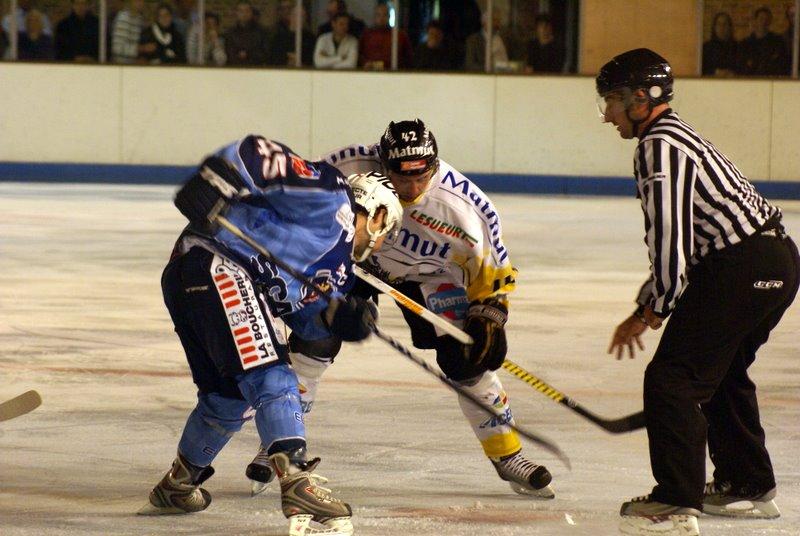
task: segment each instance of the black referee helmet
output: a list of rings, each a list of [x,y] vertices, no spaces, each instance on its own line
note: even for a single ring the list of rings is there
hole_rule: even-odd
[[[629,88],[632,92],[643,88],[653,105],[669,102],[673,96],[673,77],[672,70],[667,60],[651,50],[643,48],[628,51],[615,57],[602,67],[596,79],[596,86],[598,94],[602,96],[616,89]]]

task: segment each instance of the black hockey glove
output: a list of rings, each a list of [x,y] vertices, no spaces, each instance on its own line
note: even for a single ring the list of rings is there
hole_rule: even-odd
[[[246,185],[244,180],[236,169],[231,166],[226,160],[216,156],[207,158],[201,165],[199,169],[178,191],[174,199],[174,204],[183,215],[191,222],[199,225],[208,224],[217,214],[224,214],[230,202],[235,200],[247,193]]]
[[[469,362],[476,366],[482,366],[489,370],[496,370],[503,364],[507,351],[507,344],[504,326],[507,320],[507,308],[498,299],[489,299],[482,302],[476,301],[472,302],[468,310],[464,327],[464,331],[472,337],[474,341],[473,346],[465,346],[465,356]]]
[[[324,314],[329,330],[344,341],[353,342],[361,341],[370,335],[378,315],[378,310],[374,303],[359,297],[351,295],[333,302]],[[332,319],[330,315],[332,310]]]

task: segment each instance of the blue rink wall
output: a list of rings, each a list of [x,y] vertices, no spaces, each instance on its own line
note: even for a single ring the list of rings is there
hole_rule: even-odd
[[[303,157],[314,158],[346,144],[376,142],[390,120],[422,117],[437,137],[442,158],[465,172],[487,191],[560,194],[633,195],[632,157],[636,142],[621,140],[612,126],[601,124],[596,109],[593,78],[582,76],[543,76],[338,72],[306,70],[234,69],[13,64],[5,63],[0,69],[0,181],[148,183],[177,184],[204,155],[247,133],[259,133],[283,142]],[[673,108],[729,157],[768,197],[800,199],[800,145],[796,141],[800,120],[800,81],[677,79]]]
[[[176,186],[193,172],[195,166],[124,165],[56,163],[24,163],[0,162],[0,181],[59,183],[159,184]],[[574,176],[554,176],[507,174],[467,173],[470,178],[487,192],[533,194],[607,196],[635,196],[634,180],[629,177],[609,177],[597,178]],[[800,183],[789,181],[753,181],[759,192],[772,199],[800,199]]]

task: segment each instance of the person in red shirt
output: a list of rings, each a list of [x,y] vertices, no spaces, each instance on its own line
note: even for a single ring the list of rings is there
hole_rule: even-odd
[[[374,26],[365,30],[360,38],[359,49],[360,53],[359,65],[366,69],[379,70],[391,69],[392,29],[389,25],[389,8],[387,4],[380,3],[375,6],[374,17]],[[412,49],[409,37],[405,31],[400,29],[398,33],[398,68],[403,69],[412,67]]]

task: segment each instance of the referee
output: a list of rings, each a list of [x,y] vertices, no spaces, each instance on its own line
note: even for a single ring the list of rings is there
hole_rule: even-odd
[[[651,494],[622,504],[624,532],[641,533],[658,520],[687,525],[680,534],[699,534],[697,519],[701,509],[709,514],[772,518],[780,515],[774,501],[776,484],[759,417],[755,385],[746,373],[756,354],[797,294],[800,260],[796,246],[781,225],[781,211],[759,195],[735,165],[668,107],[673,94],[673,76],[667,60],[647,48],[624,52],[603,66],[596,80],[603,120],[614,125],[623,139],[640,139],[633,158],[636,185],[643,212],[652,273],[638,295],[636,311],[616,328],[608,351],[621,358],[626,348],[633,359],[635,345],[643,349],[640,336],[647,328],[658,329],[671,316],[644,379],[644,404],[652,470],[657,484]],[[713,481],[704,486],[706,441],[715,468]],[[752,507],[734,510],[726,507],[743,499]]]

